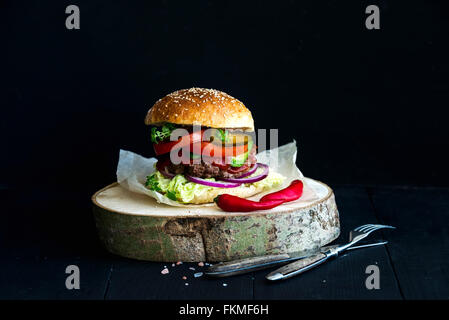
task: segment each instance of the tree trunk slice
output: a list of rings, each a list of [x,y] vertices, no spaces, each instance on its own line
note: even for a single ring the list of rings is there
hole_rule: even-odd
[[[98,191],[92,196],[94,214],[99,237],[109,252],[122,256],[142,260],[170,262],[183,261],[197,262],[202,261],[214,262],[231,260],[260,255],[287,253],[318,248],[329,243],[338,237],[340,232],[339,216],[333,192],[326,184],[305,177],[307,183],[319,196],[319,200],[286,203],[273,209],[246,213],[227,213],[215,206],[192,208],[174,207],[158,203],[151,197],[131,192],[114,183]]]

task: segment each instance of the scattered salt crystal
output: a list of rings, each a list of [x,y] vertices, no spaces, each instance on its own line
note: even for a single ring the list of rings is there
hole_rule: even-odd
[[[225,283],[223,283],[223,286],[226,287],[228,285]]]
[[[196,278],[201,277],[203,274],[203,272],[197,272],[199,273],[195,273],[194,276]]]
[[[199,262],[198,265],[198,266],[203,267],[204,265],[204,263],[203,262]]]
[[[166,268],[164,268],[161,272],[161,274],[168,274],[169,272],[170,271]]]
[[[173,262],[172,267],[175,267],[175,264]]]
[[[194,271],[195,269],[196,268],[190,267],[189,268],[189,269]]]
[[[188,286],[189,284],[190,283],[185,283],[185,286]]]

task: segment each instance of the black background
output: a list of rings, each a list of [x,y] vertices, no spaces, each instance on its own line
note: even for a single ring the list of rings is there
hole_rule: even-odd
[[[449,186],[447,113],[449,89],[448,6],[435,1],[216,1],[2,1],[0,5],[2,78],[0,102],[2,111],[1,124],[2,153],[0,170],[2,187],[42,189],[61,188],[89,193],[114,181],[119,149],[128,149],[146,156],[153,156],[148,129],[142,122],[146,112],[157,99],[176,89],[198,86],[222,90],[243,101],[252,111],[257,128],[279,128],[280,144],[296,139],[299,146],[298,165],[305,175],[333,184],[407,185]],[[79,5],[81,13],[81,30],[65,29],[65,7],[70,4]],[[365,9],[368,4],[379,5],[381,13],[381,30],[365,29]]]
[[[87,289],[77,294],[80,298],[147,297],[183,299],[208,296],[223,299],[240,297],[271,298],[447,298],[447,243],[449,172],[448,168],[449,28],[449,6],[441,1],[160,1],[0,1],[0,160],[0,298],[71,298],[78,296],[63,287],[66,265],[81,264]],[[97,239],[90,198],[94,192],[114,181],[119,149],[127,149],[146,156],[153,156],[148,129],[143,122],[147,111],[157,99],[174,90],[193,86],[215,88],[226,92],[243,101],[253,113],[257,128],[279,128],[281,144],[295,139],[299,144],[298,165],[305,175],[328,183],[335,190],[344,236],[352,227],[369,222],[391,224],[399,228],[384,237],[390,242],[388,247],[355,255],[335,269],[336,264],[318,269],[320,273],[296,279],[266,290],[263,272],[253,278],[234,279],[227,297],[205,278],[201,291],[192,286],[189,292],[176,278],[169,284],[159,277],[160,265],[109,257]],[[386,268],[387,290],[374,295],[359,289],[365,274],[356,268],[371,263],[374,258]],[[365,9],[370,3],[380,6],[381,30],[365,29]],[[67,30],[65,8],[70,4],[79,5],[81,12],[81,30]],[[328,280],[330,290],[324,290],[321,276]]]

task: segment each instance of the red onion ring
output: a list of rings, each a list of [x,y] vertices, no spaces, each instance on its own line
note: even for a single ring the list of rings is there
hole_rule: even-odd
[[[251,183],[256,182],[262,180],[268,176],[269,168],[266,164],[256,163],[246,172],[237,178],[224,178],[220,181],[214,181],[214,182],[203,179],[196,177],[185,175],[186,179],[192,182],[212,187],[227,188],[232,188],[240,186],[243,183]],[[158,171],[165,177],[171,179],[176,175],[168,172],[167,173],[166,167],[157,166]],[[264,172],[258,176],[249,178],[241,179],[254,173],[260,167],[264,168]]]
[[[250,167],[248,171],[237,177],[238,178],[242,178],[248,176],[252,174],[256,171],[258,167],[258,163],[255,164],[251,167]]]
[[[238,183],[253,183],[264,179],[268,176],[269,170],[269,169],[268,165],[260,163],[257,163],[257,166],[260,167],[264,168],[264,169],[263,173],[254,177],[241,179],[241,177],[237,178],[223,178],[222,181]]]
[[[166,167],[167,169],[167,161],[158,161],[156,164],[156,169],[165,177],[171,179],[176,176],[174,174],[167,172]]]
[[[162,169],[164,170],[159,170],[160,173],[165,177],[171,179],[175,177],[175,174],[174,174],[167,172],[166,168]]]
[[[203,179],[187,175],[185,175],[186,179],[192,182],[208,186],[212,187],[227,188],[232,188],[237,187],[241,185],[241,183],[226,182],[220,181],[210,181]]]

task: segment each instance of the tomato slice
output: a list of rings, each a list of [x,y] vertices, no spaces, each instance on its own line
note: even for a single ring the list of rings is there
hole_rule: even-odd
[[[226,147],[226,146],[219,145],[209,142],[201,141],[201,155],[209,157],[218,157],[222,158],[229,157],[234,157],[238,155],[242,154],[249,150],[247,144],[243,145],[231,146]],[[193,143],[191,146],[191,150],[195,150]]]
[[[189,134],[182,137],[176,141],[172,141],[162,142],[155,144],[154,142],[153,147],[156,154],[156,155],[160,155],[168,153],[173,149],[179,149],[186,146],[194,143],[201,142],[204,129],[199,131],[195,131]]]
[[[204,130],[196,131],[182,137],[176,141],[161,142],[153,145],[154,150],[157,156],[169,153],[173,150],[177,150],[185,147],[190,145],[190,152],[194,153],[194,154],[201,150],[201,155],[205,157],[214,158],[224,158],[235,157],[248,151],[248,144],[235,145],[231,146],[221,145],[206,141],[202,141],[203,134]]]

